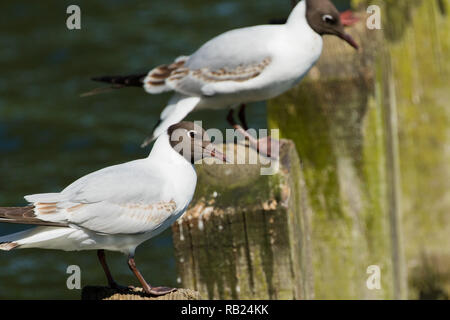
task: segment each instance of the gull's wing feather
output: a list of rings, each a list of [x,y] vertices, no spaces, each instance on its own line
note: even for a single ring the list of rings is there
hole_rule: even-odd
[[[151,231],[157,228],[180,209],[172,199],[166,197],[169,186],[158,174],[159,170],[150,170],[144,159],[102,169],[83,177],[73,183],[52,199],[46,195],[43,202],[37,194],[26,198],[35,200],[34,204],[36,217],[44,221],[63,223],[101,233],[110,234],[133,234]]]
[[[223,68],[235,69],[240,66],[248,66],[258,63],[269,55],[271,55],[272,50],[271,45],[271,35],[277,35],[279,26],[262,25],[232,30],[224,33],[208,41],[193,54],[189,57],[184,66],[190,69],[195,70],[206,68],[212,70],[217,70]]]
[[[226,32],[214,38],[206,43],[190,56],[179,58],[170,66],[161,66],[152,70],[144,80],[144,88],[150,93],[154,93],[170,89],[187,96],[210,96],[222,93],[222,89],[235,91],[245,87],[243,84],[261,75],[271,62],[273,53],[275,49],[271,40],[278,35],[277,30],[283,26],[265,25],[238,29]],[[228,88],[232,84],[236,85],[232,89]]]
[[[245,90],[247,82],[260,76],[272,61],[272,55],[273,49],[270,45],[270,40],[272,32],[276,31],[281,26],[257,26],[233,30],[225,33],[207,42],[187,60],[182,70],[179,70],[167,79],[167,84],[176,91],[185,94],[201,96],[212,96],[230,91],[237,93],[240,89]],[[262,34],[266,35],[263,37],[259,36]]]
[[[114,202],[112,199],[90,204],[84,204],[74,208],[70,217],[70,223],[99,233],[112,234],[136,234],[153,231],[158,228],[171,217],[177,213],[177,205],[173,200],[165,201],[152,201],[144,203],[130,201],[126,203]]]
[[[118,165],[108,167],[89,174],[79,179],[64,189],[61,193],[63,197],[77,203],[93,203],[111,199],[124,202],[133,199],[136,201],[142,201],[153,198],[157,198],[159,192],[164,185],[158,171],[154,169],[157,163],[148,164],[147,159],[133,161]],[[143,179],[143,175],[147,176],[147,179]]]

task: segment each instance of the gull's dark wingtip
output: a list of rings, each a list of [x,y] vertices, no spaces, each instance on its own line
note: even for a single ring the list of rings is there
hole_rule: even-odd
[[[111,91],[115,89],[119,89],[125,87],[143,87],[143,81],[147,74],[145,73],[143,74],[137,74],[125,76],[100,76],[92,77],[89,79],[96,82],[100,82],[110,84],[110,86],[106,87],[96,88],[88,92],[80,94],[80,97],[86,97],[95,95]]]
[[[110,83],[108,82],[110,81],[106,80],[113,77],[98,76],[96,77],[91,77],[90,80],[98,82],[106,82]]]
[[[92,77],[91,79],[92,81],[108,83],[114,85],[128,86],[141,87],[143,86],[143,81],[147,75],[147,73],[140,73],[142,74],[137,74],[122,76],[100,76]]]

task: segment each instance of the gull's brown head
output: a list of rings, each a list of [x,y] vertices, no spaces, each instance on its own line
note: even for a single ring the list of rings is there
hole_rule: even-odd
[[[169,140],[172,148],[183,156],[187,160],[192,163],[194,163],[199,160],[210,157],[212,158],[216,158],[224,162],[228,161],[226,158],[221,152],[217,151],[206,131],[200,126],[192,122],[185,121],[172,125],[168,130]]]
[[[334,5],[330,0],[306,0],[306,16],[308,23],[313,30],[317,33],[321,35],[334,35],[344,40],[349,44],[356,49],[358,49],[358,45],[350,35],[345,32],[344,27],[340,18],[340,13]]]

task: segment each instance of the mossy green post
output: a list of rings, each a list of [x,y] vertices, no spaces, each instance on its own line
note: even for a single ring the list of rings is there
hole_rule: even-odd
[[[395,1],[378,1],[386,18],[383,25],[386,40],[383,52],[383,61],[391,67],[385,69],[381,63],[377,68],[391,80],[391,92],[395,106],[398,126],[398,161],[400,182],[402,219],[401,223],[404,234],[404,246],[409,282],[409,298],[438,299],[448,299],[450,295],[450,62],[450,0],[399,0]]]
[[[353,0],[354,6],[364,8],[373,3],[381,8],[382,30],[368,30],[365,24],[366,16],[361,12],[362,22],[350,30],[363,48],[357,53],[340,39],[326,37],[324,52],[319,62],[297,88],[268,103],[268,122],[270,128],[279,128],[281,137],[294,140],[300,163],[291,142],[284,146],[280,173],[274,176],[260,176],[257,169],[246,166],[200,167],[198,189],[192,205],[185,217],[173,227],[177,263],[182,286],[198,290],[204,297],[226,299],[309,299],[394,299],[417,298],[429,299],[448,298],[450,294],[450,111],[448,102],[450,98],[450,0]],[[381,269],[381,289],[369,290],[367,268],[374,265]]]
[[[395,177],[397,181],[391,184],[391,190],[398,194],[401,216],[398,222],[403,233],[405,258],[404,270],[397,270],[408,275],[408,282],[396,284],[407,288],[400,288],[407,297],[413,299],[448,299],[450,295],[450,137],[450,29],[450,0],[383,0],[376,1],[354,1],[364,4],[377,4],[382,8],[384,41],[378,55],[376,84],[382,89],[383,100],[381,106],[386,110],[390,110],[394,139],[390,140],[398,156],[390,163],[398,172]]]
[[[268,120],[270,128],[279,128],[282,137],[292,139],[295,143],[303,165],[309,200],[311,204],[313,215],[311,222],[315,292],[317,299],[382,299],[394,297],[393,278],[392,245],[390,239],[389,216],[387,205],[388,196],[386,163],[387,159],[383,111],[379,106],[381,98],[381,89],[374,85],[376,58],[374,54],[381,32],[370,32],[361,23],[350,31],[361,45],[361,51],[357,52],[337,38],[325,37],[324,52],[318,63],[300,85],[286,94],[268,103]],[[369,290],[366,284],[368,278],[367,267],[377,265],[381,272],[381,290]]]
[[[318,65],[297,88],[279,98],[269,102],[268,121],[271,128],[280,128],[282,137],[294,140],[303,166],[312,212],[312,240],[316,298],[446,298],[449,291],[449,266],[450,172],[449,59],[450,37],[448,0],[355,1],[363,9],[372,4],[380,5],[383,30],[367,30],[364,22],[351,30],[363,45],[360,53],[354,53],[337,39],[326,38],[324,53]],[[369,291],[365,286],[366,267],[373,264],[381,267],[382,289]]]
[[[209,299],[313,299],[313,281],[311,257],[309,220],[310,212],[300,163],[293,142],[283,141],[277,174],[269,176],[260,175],[260,165],[197,165],[198,185],[194,199],[188,211],[172,228],[173,233],[178,273],[181,286],[199,291],[202,297]]]

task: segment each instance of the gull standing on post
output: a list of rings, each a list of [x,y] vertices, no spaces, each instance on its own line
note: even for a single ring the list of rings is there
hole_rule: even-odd
[[[96,81],[111,83],[111,88],[120,88],[128,86],[143,87],[150,95],[174,90],[175,93],[161,114],[160,119],[151,136],[143,142],[143,147],[155,139],[171,125],[180,121],[194,109],[231,107],[227,119],[233,126],[249,138],[251,145],[270,156],[270,144],[259,141],[249,136],[245,119],[245,103],[266,100],[277,96],[293,87],[301,80],[317,61],[321,55],[323,44],[322,35],[336,35],[357,49],[358,47],[354,40],[344,31],[339,12],[330,0],[303,0],[296,5],[285,24],[279,25],[263,25],[237,29],[221,34],[206,43],[192,55],[178,57],[172,64],[156,67],[147,74],[124,76],[105,76],[92,79]],[[239,115],[243,128],[234,122],[232,108],[240,106]],[[95,94],[99,90],[95,90],[90,93]]]
[[[29,206],[17,208],[0,208],[0,222],[39,225],[36,227],[22,232],[0,237],[0,250],[6,250],[30,248],[56,249],[68,251],[98,250],[98,257],[111,287],[121,288],[114,280],[106,263],[104,250],[117,251],[127,254],[129,267],[148,294],[163,295],[176,289],[150,286],[144,279],[136,267],[134,257],[136,247],[145,241],[154,237],[166,229],[185,212],[192,199],[196,186],[197,176],[193,166],[194,162],[206,157],[214,157],[226,161],[224,155],[215,150],[209,138],[202,128],[190,122],[182,122],[171,126],[158,138],[148,158],[108,167],[82,177],[59,193],[38,194],[26,196]]]

